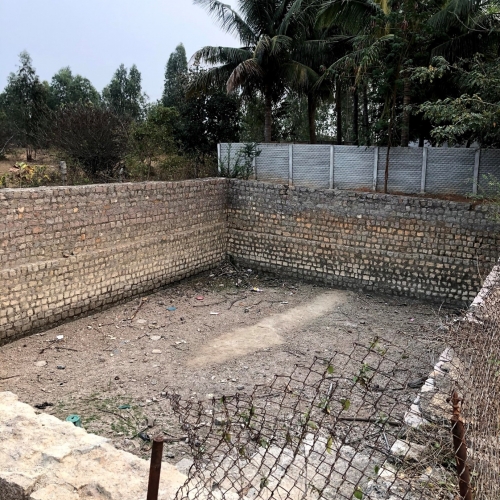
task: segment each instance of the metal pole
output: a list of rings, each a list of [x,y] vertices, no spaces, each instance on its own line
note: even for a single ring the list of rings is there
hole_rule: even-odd
[[[289,186],[293,186],[293,145],[291,144],[289,144]]]
[[[164,440],[162,436],[156,436],[153,441],[150,469],[148,487],[147,496],[147,500],[157,500],[158,498],[162,460],[163,450],[163,442]]]
[[[472,500],[472,490],[470,486],[470,472],[467,463],[467,449],[465,439],[465,429],[463,421],[460,415],[460,399],[457,392],[454,390],[452,397],[453,411],[453,415],[451,419],[453,440],[454,449],[457,467],[457,471],[459,484],[459,489],[461,500]]]

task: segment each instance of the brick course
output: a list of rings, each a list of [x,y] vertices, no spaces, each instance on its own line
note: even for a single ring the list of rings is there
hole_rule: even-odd
[[[33,331],[157,288],[165,284],[214,267],[228,255],[249,266],[326,284],[422,298],[466,307],[480,289],[481,279],[494,266],[500,244],[500,224],[493,220],[487,206],[438,200],[345,191],[321,191],[250,181],[207,179],[170,183],[158,182],[9,190],[0,190],[0,345]]]

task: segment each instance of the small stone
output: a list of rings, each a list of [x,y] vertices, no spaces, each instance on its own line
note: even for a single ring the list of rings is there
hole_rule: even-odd
[[[151,385],[157,385],[157,381],[154,379],[151,380]]]
[[[154,335],[150,337],[151,340],[156,341],[161,339],[161,336],[157,335]]]
[[[176,467],[178,471],[185,475],[188,475],[190,469],[194,462],[190,459],[188,458],[184,458],[176,464]]]
[[[147,417],[147,427],[149,428],[153,428],[155,424],[155,418],[151,417]]]
[[[57,365],[57,369],[62,370],[63,370],[67,367],[64,365]]]
[[[159,349],[153,349],[152,352],[154,354],[160,354],[163,352]]]
[[[147,320],[143,319],[139,319],[135,322],[138,324],[146,324],[147,322]]]
[[[35,362],[35,366],[39,367],[43,367],[47,365],[47,361],[43,360]]]
[[[407,461],[419,461],[420,456],[422,455],[425,450],[426,446],[413,443],[408,443],[404,441],[397,439],[392,446],[390,451],[393,455],[403,459]]]
[[[175,454],[172,452],[166,452],[166,455],[165,453],[166,458],[170,458],[171,459],[175,458]]]
[[[244,386],[242,385],[238,385],[237,388],[237,390],[244,390]]]

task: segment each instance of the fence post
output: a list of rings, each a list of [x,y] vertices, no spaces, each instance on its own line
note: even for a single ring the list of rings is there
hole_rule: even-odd
[[[420,189],[421,195],[425,193],[426,180],[427,164],[428,152],[428,148],[424,146],[423,149],[422,165],[421,180],[421,191]]]
[[[218,167],[218,173],[219,177],[221,173],[221,168],[220,164],[221,160],[221,145],[219,142],[217,145],[217,153]]]
[[[451,420],[452,427],[453,443],[456,461],[460,496],[462,500],[472,500],[472,490],[470,484],[470,472],[467,463],[467,448],[465,438],[465,427],[462,419],[460,415],[460,398],[456,391],[453,391],[452,397],[453,413]]]
[[[377,185],[378,170],[379,152],[379,148],[378,146],[374,148],[374,157],[373,178],[373,183],[372,190],[376,193]]]
[[[259,180],[257,178],[256,159],[256,157],[255,155],[252,159],[252,165],[254,173],[255,180]]]
[[[158,436],[153,439],[153,442],[148,485],[147,496],[147,500],[157,500],[158,498],[162,460],[163,450],[163,444],[164,440],[163,436]]]
[[[60,161],[60,170],[62,182],[63,186],[67,184],[67,166],[65,161]]]
[[[289,183],[288,181],[289,186],[293,186],[293,144],[289,144]]]
[[[334,183],[334,146],[330,144],[330,164],[329,183],[329,189],[333,189]]]
[[[475,153],[474,173],[473,176],[473,195],[477,195],[478,189],[479,165],[480,167],[480,156],[481,150],[477,149]]]

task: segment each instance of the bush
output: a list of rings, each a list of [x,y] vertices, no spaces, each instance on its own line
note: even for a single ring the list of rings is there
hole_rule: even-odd
[[[56,114],[53,139],[54,145],[79,165],[92,181],[116,181],[118,166],[125,158],[127,151],[129,122],[123,121],[109,109],[87,104],[75,104],[60,109]]]
[[[53,183],[56,181],[57,174],[45,165],[33,165],[22,162],[18,162],[8,172],[0,177],[0,188],[11,187],[36,187]]]
[[[237,153],[233,159],[231,152],[232,144],[228,144],[228,150],[225,158],[221,158],[219,164],[219,175],[223,177],[238,178],[247,180],[254,172],[253,162],[255,158],[259,156],[262,151],[257,148],[257,143],[245,143],[242,148]]]

